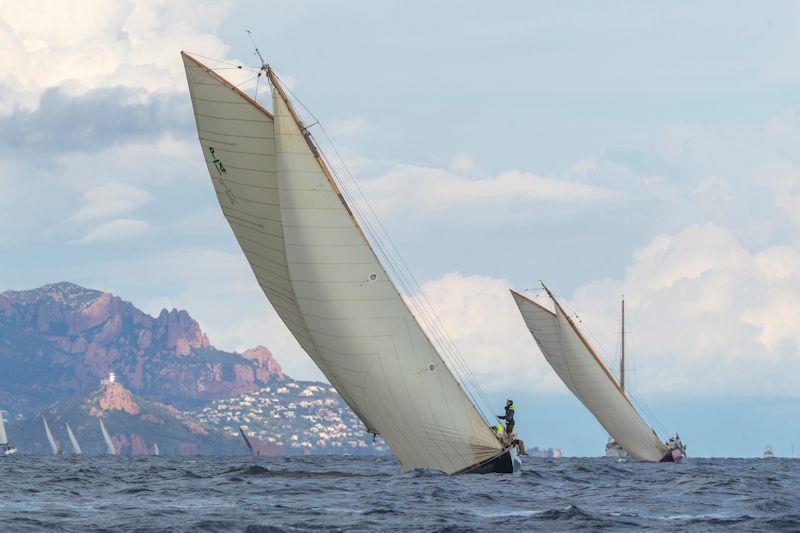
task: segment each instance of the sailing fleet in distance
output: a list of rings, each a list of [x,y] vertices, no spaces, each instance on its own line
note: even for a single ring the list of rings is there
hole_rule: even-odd
[[[514,430],[513,402],[508,401],[504,417],[495,416],[478,383],[425,299],[412,297],[420,292],[365,198],[341,179],[310,131],[298,113],[289,92],[256,47],[261,64],[254,77],[268,85],[272,105],[270,111],[193,53],[181,52],[201,148],[219,205],[262,291],[293,336],[373,436],[381,435],[404,470],[423,468],[448,473],[512,473],[521,469],[524,445]],[[687,449],[677,434],[665,440],[644,421],[625,388],[624,301],[621,312],[622,331],[620,372],[617,380],[547,285],[541,284],[547,301],[536,301],[516,291],[510,291],[526,327],[555,373],[609,434],[606,457],[658,462],[681,462]],[[14,453],[0,416],[0,443],[5,457]],[[98,422],[110,456],[118,454],[102,419]],[[44,415],[43,428],[54,455],[61,452]],[[68,422],[65,429],[74,454],[83,453]],[[253,456],[259,450],[241,427],[240,433]],[[763,457],[773,456],[769,447]]]

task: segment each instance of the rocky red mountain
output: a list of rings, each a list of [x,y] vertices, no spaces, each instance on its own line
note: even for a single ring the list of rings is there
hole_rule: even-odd
[[[196,321],[184,310],[164,310],[154,318],[114,295],[63,282],[25,291],[7,291],[0,294],[0,389],[0,405],[21,412],[34,413],[62,397],[86,395],[112,370],[133,394],[187,409],[208,401],[237,396],[285,379],[280,366],[267,348],[260,346],[239,354],[215,349]]]

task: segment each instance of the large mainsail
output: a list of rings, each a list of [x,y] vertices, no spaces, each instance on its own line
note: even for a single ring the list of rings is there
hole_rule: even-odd
[[[43,414],[42,416],[44,428],[48,442],[51,448],[53,454],[60,454],[60,448],[55,439],[50,429],[46,419]]]
[[[66,427],[69,439],[74,453],[77,454],[82,454],[81,448],[68,422]]]
[[[430,468],[454,474],[503,454],[503,446],[460,386],[408,308],[367,241],[302,125],[272,74],[274,116],[207,67],[185,53],[183,57],[203,153],[221,207],[263,291],[289,330],[371,432],[381,434],[405,469]]]
[[[554,304],[555,313],[516,292],[511,291],[527,326],[550,365],[570,390],[593,414],[604,428],[633,458],[641,460],[660,461],[669,449],[643,420],[600,359],[596,355],[570,318],[566,314],[557,300],[547,291]]]
[[[153,455],[159,456],[160,455],[160,451],[157,443],[154,443]]]
[[[108,432],[102,419],[100,419],[100,426],[103,438],[107,447],[107,454],[113,455],[117,455],[117,451],[111,438]]]

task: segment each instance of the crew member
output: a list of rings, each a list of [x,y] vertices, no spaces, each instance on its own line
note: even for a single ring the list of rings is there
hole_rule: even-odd
[[[515,424],[514,417],[516,408],[514,404],[513,400],[508,399],[505,406],[505,415],[499,415],[498,418],[506,421],[506,434],[509,445],[512,443]]]

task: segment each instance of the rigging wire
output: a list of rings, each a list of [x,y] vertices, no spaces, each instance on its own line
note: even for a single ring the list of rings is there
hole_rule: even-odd
[[[276,75],[282,86],[318,124],[325,138],[335,153],[350,180],[355,186],[360,196],[361,202],[346,184],[322,150],[320,152],[350,203],[352,210],[358,214],[360,219],[395,276],[396,280],[410,297],[404,299],[408,305],[415,309],[426,324],[429,331],[435,333],[433,339],[455,367],[456,374],[466,388],[465,392],[478,410],[487,421],[497,416],[493,414],[491,403],[467,364],[463,356],[448,333],[395,244],[389,235],[374,209],[367,199],[365,194],[322,124],[314,114],[290,88]],[[373,226],[370,219],[361,207],[362,202],[366,205],[392,249],[385,245],[379,233]],[[491,415],[489,418],[471,393],[477,394]]]
[[[660,439],[666,441],[665,436],[670,435],[643,399],[639,397],[637,390],[630,390],[626,387],[625,394],[632,403],[655,430]],[[609,361],[608,353],[604,346],[591,331],[586,324],[577,314],[573,312],[562,302],[560,302],[565,311],[569,311],[570,315],[580,323],[581,327],[581,332],[592,341],[596,354],[599,350],[599,356],[604,364],[608,368],[613,368]]]

